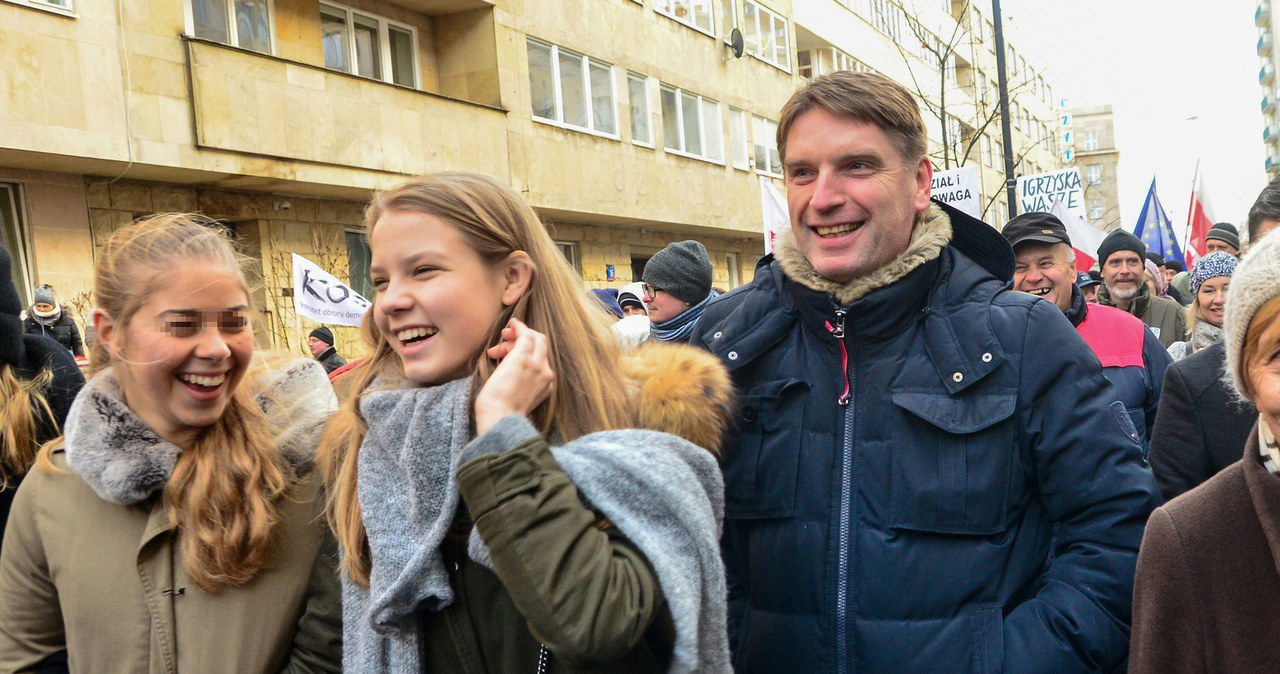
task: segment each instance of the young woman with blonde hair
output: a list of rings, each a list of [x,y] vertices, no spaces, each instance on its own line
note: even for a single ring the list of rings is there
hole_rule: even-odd
[[[685,346],[657,347],[623,360],[598,307],[587,305],[581,284],[530,207],[508,187],[484,175],[446,172],[417,179],[377,195],[365,213],[376,294],[363,328],[375,354],[358,373],[358,392],[331,424],[323,446],[335,528],[343,548],[345,667],[348,671],[551,672],[590,671],[631,672],[728,672],[724,575],[717,547],[723,506],[722,484],[715,457],[730,391],[727,375],[713,357]]]
[[[27,670],[56,650],[65,649],[74,671],[226,672],[337,671],[340,658],[336,562],[323,520],[319,480],[311,459],[321,424],[336,405],[322,368],[308,358],[277,367],[254,366],[250,292],[228,237],[193,215],[158,215],[120,230],[106,242],[95,269],[95,343],[91,355],[92,377],[69,412],[63,439],[42,448],[37,465],[17,493],[0,562],[0,671]]]

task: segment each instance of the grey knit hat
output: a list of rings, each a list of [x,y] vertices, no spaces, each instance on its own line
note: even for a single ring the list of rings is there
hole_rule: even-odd
[[[712,265],[705,247],[699,241],[687,240],[668,245],[653,256],[645,265],[642,275],[643,281],[691,305],[700,303],[710,294],[712,283]]]
[[[1226,351],[1226,367],[1234,387],[1241,397],[1246,397],[1241,384],[1245,375],[1242,369],[1242,353],[1248,328],[1258,310],[1270,300],[1280,294],[1280,237],[1268,237],[1261,239],[1240,262],[1233,274],[1225,309],[1224,324]]]
[[[44,284],[35,289],[33,303],[36,304],[44,303],[57,306],[56,296],[53,287],[47,284]]]
[[[1189,288],[1193,296],[1197,294],[1200,286],[1209,279],[1222,276],[1231,277],[1239,262],[1236,256],[1224,251],[1218,251],[1202,257],[1195,265],[1190,275]]]
[[[1222,226],[1224,223],[1220,223],[1212,227],[1206,235],[1206,240],[1218,240],[1226,243],[1239,251],[1240,245],[1239,238],[1237,233]]]

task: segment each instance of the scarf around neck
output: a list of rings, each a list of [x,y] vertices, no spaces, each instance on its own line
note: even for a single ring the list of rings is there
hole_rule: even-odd
[[[707,306],[718,294],[713,290],[699,303],[690,307],[680,314],[663,323],[652,323],[651,328],[652,336],[659,341],[670,342],[687,342],[697,322],[701,317]]]
[[[1201,317],[1196,323],[1189,340],[1191,348],[1188,353],[1196,352],[1208,347],[1221,340],[1224,334],[1223,328],[1215,326]]]

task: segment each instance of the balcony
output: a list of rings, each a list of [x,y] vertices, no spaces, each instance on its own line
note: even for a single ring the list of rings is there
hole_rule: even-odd
[[[1265,27],[1269,26],[1270,16],[1270,2],[1264,1],[1259,3],[1259,5],[1255,12],[1255,25],[1259,27]]]
[[[1275,78],[1275,69],[1273,64],[1269,63],[1261,67],[1259,74],[1259,83],[1265,86],[1266,85],[1271,85]]]
[[[1265,161],[1265,168],[1267,171],[1280,170],[1280,155],[1271,154]]]
[[[1259,39],[1257,45],[1257,51],[1258,55],[1263,57],[1270,56],[1272,52],[1272,37],[1270,33],[1265,33]]]
[[[1276,100],[1274,94],[1266,94],[1261,101],[1261,110],[1263,114],[1271,113],[1275,108]]]

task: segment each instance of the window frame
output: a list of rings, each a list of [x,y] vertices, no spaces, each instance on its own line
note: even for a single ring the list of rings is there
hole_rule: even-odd
[[[659,14],[708,36],[715,38],[715,26],[714,5],[711,0],[653,0],[652,5],[654,11]],[[676,13],[676,6],[682,3],[686,4],[690,7],[689,16],[693,15],[693,5],[705,3],[709,26],[705,28],[693,23],[692,19],[681,18]]]
[[[363,227],[347,227],[344,231],[344,243],[347,249],[346,256],[348,267],[348,286],[367,300],[372,301],[376,292],[368,272],[371,262],[371,251],[368,241],[367,233]],[[357,277],[357,265],[353,264],[353,254],[360,255],[360,267],[365,273]],[[358,244],[358,248],[353,250],[353,243]]]
[[[1090,130],[1086,130],[1084,134],[1083,146],[1084,151],[1097,151],[1100,146],[1097,131]]]
[[[4,0],[7,2],[32,9],[43,11],[71,18],[78,18],[74,4],[74,0],[66,0],[67,4],[65,6],[49,0]]]
[[[667,153],[723,166],[725,163],[723,130],[720,120],[720,102],[666,83],[660,83],[660,107],[661,105],[661,94],[665,89],[675,94],[676,125],[681,148],[674,148],[670,146],[671,139],[667,138],[664,130],[664,149]],[[702,135],[699,145],[705,148],[705,140],[708,130],[708,124],[703,114],[705,108],[703,103],[714,103],[717,111],[717,117],[713,129],[719,136],[720,157],[716,158],[703,154],[697,154],[687,151],[688,144],[685,140],[684,107],[682,103],[682,96],[687,96],[695,99],[699,118],[699,130]],[[666,113],[664,109],[662,113],[665,119]]]
[[[773,66],[789,74],[792,73],[791,56],[792,52],[790,38],[790,21],[779,13],[772,10],[756,0],[724,0],[733,7],[732,14],[735,26],[742,30],[745,24],[746,5],[751,5],[756,13],[754,30],[757,37],[756,49],[751,49],[748,36],[744,30],[744,41],[747,45],[745,52],[754,58]],[[760,39],[762,33],[761,26],[763,17],[769,18],[770,29],[767,33],[768,41],[772,42],[776,32],[776,23],[781,21],[785,42],[782,46],[785,56],[784,62],[779,63],[773,59],[762,56],[760,52],[764,50],[764,40]],[[772,49],[776,55],[779,46],[774,42]],[[738,16],[741,8],[742,17]]]
[[[1100,164],[1088,164],[1086,167],[1086,183],[1089,185],[1097,185],[1102,183],[1102,168]]]
[[[268,52],[262,52],[240,45],[239,32],[236,20],[235,11],[236,0],[219,0],[224,3],[226,10],[228,42],[224,42],[208,37],[197,34],[195,27],[195,12],[193,3],[199,0],[185,0],[184,7],[185,30],[187,35],[201,39],[226,45],[233,48],[240,49],[254,53],[275,56],[278,50],[276,31],[276,16],[274,6],[274,0],[261,0],[266,3],[269,47]]]
[[[329,67],[326,63],[325,69],[398,86],[409,87],[417,90],[421,90],[421,69],[419,61],[419,50],[420,46],[417,28],[413,26],[336,2],[325,0],[318,3],[317,11],[327,10],[343,13],[346,27],[346,45],[349,70]],[[379,77],[370,77],[359,73],[360,66],[356,47],[355,26],[357,16],[367,21],[375,21],[378,26],[379,50]],[[413,74],[413,81],[411,85],[394,82],[391,65],[393,60],[391,50],[390,31],[393,28],[410,33]]]
[[[751,171],[753,164],[751,152],[752,152],[751,128],[748,122],[748,113],[744,110],[729,105],[729,123],[730,129],[729,138],[731,149],[729,157],[732,168],[748,172]],[[741,148],[734,146],[733,130],[736,125],[742,133],[741,142]],[[742,152],[742,163],[738,162],[737,153],[739,148]],[[735,113],[738,118],[735,120]]]
[[[569,264],[581,278],[582,273],[581,258],[579,248],[579,242],[572,241],[554,240],[554,243]]]
[[[751,164],[757,174],[780,179],[784,179],[781,161],[776,145],[777,122],[759,115],[752,114],[751,124],[753,143],[752,147],[753,157]],[[764,148],[766,167],[770,167],[770,159],[774,156],[778,156],[778,171],[774,172],[770,170],[761,168],[761,158],[755,154],[757,145]],[[756,143],[756,138],[760,134],[762,125],[764,133],[765,143]],[[771,126],[773,133],[771,137],[768,132]]]
[[[612,64],[571,49],[563,49],[556,44],[526,36],[526,65],[528,65],[529,45],[537,45],[550,48],[550,62],[553,92],[556,104],[556,119],[539,116],[533,109],[532,96],[530,100],[531,119],[535,122],[613,140],[621,140],[619,117],[617,109],[618,101],[616,67]],[[564,121],[565,111],[560,64],[561,53],[571,56],[576,56],[581,59],[583,78],[583,89],[586,100],[588,126],[584,127]],[[592,96],[591,77],[591,68],[592,64],[607,67],[609,74],[610,101],[608,107],[613,120],[613,133],[596,129],[595,104]]]
[[[631,140],[632,144],[650,149],[656,149],[656,140],[654,131],[650,91],[650,77],[631,71],[626,72],[628,96],[628,106],[631,118]],[[644,90],[644,109],[643,113],[645,126],[648,132],[648,142],[643,142],[635,138],[635,116],[634,93],[631,88],[632,81],[640,83]]]
[[[36,285],[34,250],[34,243],[26,211],[24,184],[20,182],[0,181],[0,241],[8,248],[12,262],[11,275],[19,277],[12,279],[24,307],[30,306],[33,301],[32,290]],[[6,213],[12,216],[13,222],[7,222]],[[8,282],[8,279],[0,279],[0,282]]]

